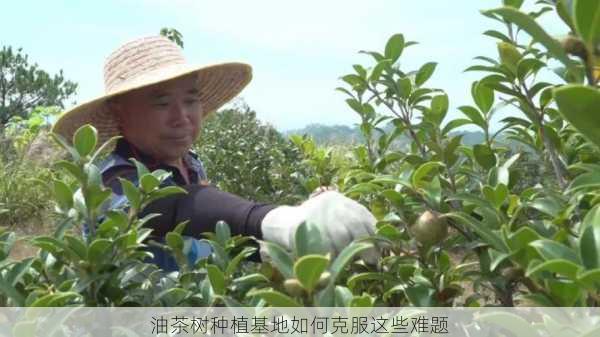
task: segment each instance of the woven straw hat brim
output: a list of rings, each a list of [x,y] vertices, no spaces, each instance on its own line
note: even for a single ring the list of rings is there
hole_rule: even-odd
[[[120,134],[116,120],[107,108],[105,102],[110,98],[121,95],[134,90],[197,73],[200,89],[199,99],[204,111],[203,118],[215,111],[240,93],[252,78],[252,68],[248,64],[232,62],[205,66],[195,66],[184,64],[177,64],[164,67],[148,72],[128,81],[126,86],[110,93],[78,105],[64,113],[53,126],[52,131],[64,137],[67,141],[72,142],[73,135],[78,128],[86,124],[92,124],[98,131],[98,143],[102,144],[109,139]]]

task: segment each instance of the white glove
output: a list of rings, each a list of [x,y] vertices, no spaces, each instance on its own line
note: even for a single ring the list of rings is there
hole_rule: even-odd
[[[325,191],[297,206],[280,206],[270,211],[262,221],[261,229],[263,238],[267,241],[276,243],[292,251],[295,242],[294,235],[298,226],[304,221],[316,225],[325,237],[323,241],[328,244],[331,251],[335,256],[353,240],[374,235],[376,220],[367,208],[355,201],[335,191]],[[373,261],[373,255],[368,259]]]

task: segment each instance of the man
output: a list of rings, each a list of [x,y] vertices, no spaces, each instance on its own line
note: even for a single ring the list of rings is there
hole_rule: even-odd
[[[317,224],[333,254],[339,253],[350,241],[374,234],[375,218],[365,207],[335,191],[325,191],[297,206],[259,204],[219,190],[208,184],[201,162],[190,149],[197,137],[203,119],[234,97],[248,84],[251,78],[251,66],[240,63],[225,63],[202,67],[187,65],[180,48],[164,36],[142,38],[126,43],[109,56],[105,65],[105,95],[66,111],[52,129],[69,140],[78,127],[88,123],[96,126],[101,143],[116,135],[123,136],[101,168],[104,183],[113,190],[110,208],[127,207],[127,202],[117,178],[125,178],[137,184],[136,170],[131,158],[135,158],[153,170],[161,168],[172,174],[165,184],[182,186],[188,193],[161,199],[148,206],[143,212],[163,214],[149,223],[155,237],[162,238],[180,222],[189,220],[183,235],[197,239],[202,232],[213,231],[218,220],[229,223],[233,234],[242,234],[277,243],[288,249],[293,248],[295,230],[304,221]],[[154,262],[166,270],[173,270],[177,268],[172,257],[154,249]],[[191,254],[207,256],[209,250],[192,239]]]

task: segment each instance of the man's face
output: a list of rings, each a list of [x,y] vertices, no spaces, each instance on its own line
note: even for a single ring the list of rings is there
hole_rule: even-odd
[[[158,84],[134,91],[118,98],[111,108],[117,115],[121,131],[127,140],[142,151],[165,163],[171,163],[180,159],[185,155],[198,135],[202,113],[202,108],[198,96],[199,90],[195,75]]]

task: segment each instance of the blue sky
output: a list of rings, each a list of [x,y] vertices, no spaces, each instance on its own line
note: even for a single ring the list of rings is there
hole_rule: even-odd
[[[23,48],[30,60],[38,63],[43,69],[53,72],[63,69],[65,76],[79,84],[76,101],[80,103],[103,93],[102,69],[105,57],[120,44],[136,37],[157,34],[161,27],[175,27],[183,34],[186,58],[192,63],[205,64],[228,61],[242,61],[253,66],[254,79],[240,96],[256,111],[259,118],[282,130],[297,128],[313,123],[353,125],[359,118],[344,102],[346,97],[333,89],[343,84],[339,77],[352,71],[352,64],[372,65],[371,57],[356,53],[361,49],[382,50],[388,38],[395,33],[403,33],[408,40],[415,40],[420,43],[406,50],[401,60],[402,67],[412,70],[431,60],[440,63],[428,86],[444,89],[449,95],[451,104],[450,117],[460,116],[455,107],[471,103],[469,92],[471,82],[480,78],[481,74],[463,72],[473,61],[473,56],[484,55],[495,57],[496,41],[481,34],[487,29],[498,28],[495,22],[482,16],[478,10],[498,7],[501,0],[424,1],[404,0],[286,1],[276,0],[236,1],[228,0],[210,1],[200,0],[26,1],[22,0],[4,3],[0,15],[0,44]],[[558,33],[563,28],[556,25]]]

